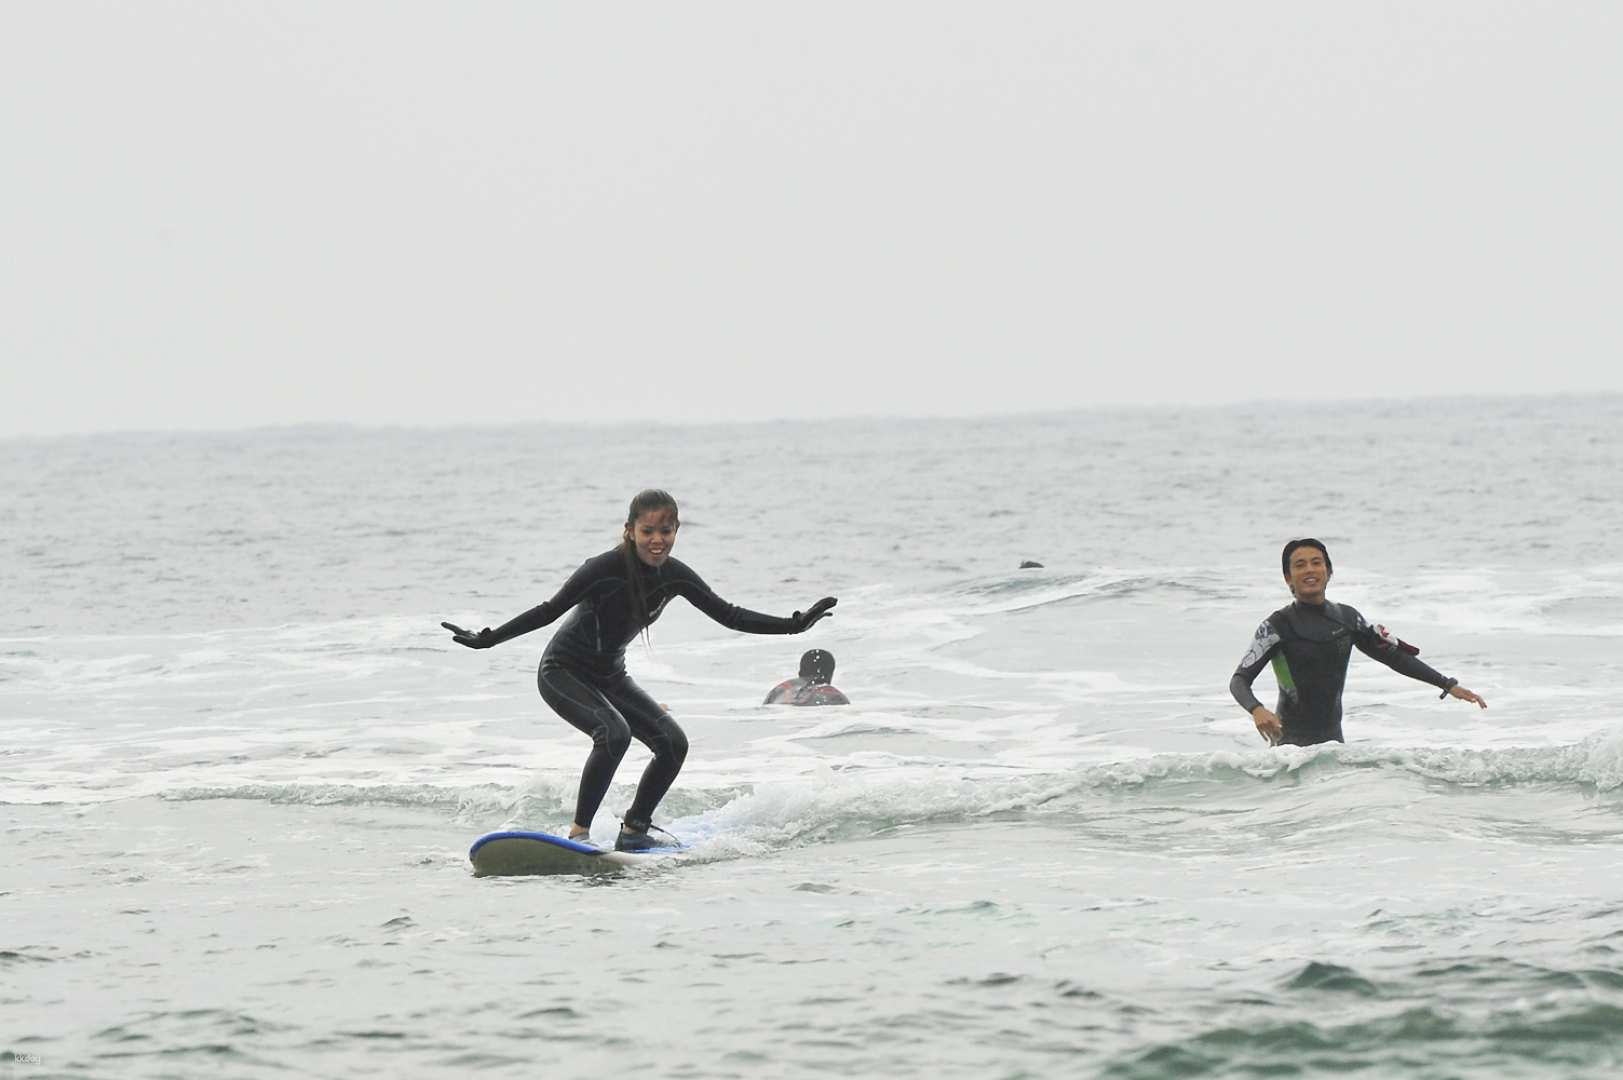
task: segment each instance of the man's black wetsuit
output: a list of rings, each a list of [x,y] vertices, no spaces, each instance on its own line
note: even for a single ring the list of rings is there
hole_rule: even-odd
[[[593,737],[593,748],[583,770],[574,821],[589,828],[633,735],[655,754],[642,777],[626,820],[644,828],[681,768],[688,746],[685,734],[666,711],[630,679],[625,668],[625,646],[658,618],[671,598],[681,596],[714,621],[732,629],[755,634],[793,634],[805,629],[797,619],[762,614],[724,602],[692,569],[673,557],[656,568],[635,560],[645,602],[643,611],[634,614],[628,596],[627,560],[618,547],[588,560],[569,578],[555,596],[494,630],[489,644],[496,644],[547,626],[568,611],[570,615],[545,648],[538,671],[538,686],[545,701],[572,725]]]
[[[1456,683],[1425,664],[1388,634],[1370,624],[1351,606],[1327,602],[1319,606],[1296,602],[1271,614],[1258,628],[1253,641],[1230,681],[1230,692],[1248,714],[1261,704],[1251,691],[1251,683],[1271,659],[1280,691],[1276,712],[1282,724],[1282,744],[1305,746],[1330,741],[1343,741],[1341,697],[1352,647],[1405,675],[1446,690]]]

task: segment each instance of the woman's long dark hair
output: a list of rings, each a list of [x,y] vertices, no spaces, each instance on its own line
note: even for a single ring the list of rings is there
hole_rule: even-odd
[[[643,587],[640,561],[636,552],[636,544],[633,530],[639,517],[653,511],[669,511],[673,525],[679,526],[679,512],[675,498],[662,489],[648,489],[639,493],[631,500],[625,525],[621,547],[628,580],[627,594],[633,626],[642,623],[647,617],[646,593]],[[647,626],[641,629],[646,642]]]

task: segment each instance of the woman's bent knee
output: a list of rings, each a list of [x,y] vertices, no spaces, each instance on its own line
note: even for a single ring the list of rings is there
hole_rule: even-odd
[[[675,764],[679,765],[684,762],[688,752],[689,744],[684,732],[673,721],[662,725],[664,739],[666,746],[666,754]]]
[[[617,759],[623,757],[630,747],[632,736],[629,726],[622,718],[615,714],[604,715],[600,714],[597,718],[592,733],[594,746],[611,754]]]

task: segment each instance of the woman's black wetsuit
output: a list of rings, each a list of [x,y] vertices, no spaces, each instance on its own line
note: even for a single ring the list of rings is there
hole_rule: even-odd
[[[625,646],[658,618],[671,598],[681,596],[718,624],[750,634],[793,634],[805,628],[799,616],[786,618],[762,614],[725,602],[686,564],[670,557],[659,567],[650,567],[633,556],[644,599],[643,610],[634,614],[628,594],[627,557],[620,547],[587,560],[552,598],[495,629],[488,642],[493,645],[530,632],[569,614],[544,651],[538,671],[538,685],[545,702],[572,725],[591,736],[594,745],[583,769],[574,821],[589,828],[633,735],[653,752],[625,821],[643,830],[683,764],[688,746],[686,737],[672,717],[630,678],[625,669]]]
[[[1331,741],[1343,742],[1341,698],[1350,654],[1353,647],[1402,674],[1446,690],[1458,681],[1438,673],[1384,631],[1368,623],[1354,607],[1328,602],[1317,605],[1296,602],[1273,613],[1259,626],[1250,647],[1230,680],[1231,695],[1250,714],[1261,704],[1251,690],[1251,683],[1271,660],[1280,692],[1275,712],[1282,724],[1282,744],[1305,746]]]

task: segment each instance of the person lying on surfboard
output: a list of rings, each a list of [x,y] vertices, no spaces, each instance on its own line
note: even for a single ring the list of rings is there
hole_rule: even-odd
[[[786,618],[767,615],[730,604],[718,596],[691,568],[671,556],[679,527],[678,505],[671,494],[653,489],[641,492],[631,501],[620,545],[586,561],[550,599],[496,628],[474,632],[443,622],[457,643],[473,649],[487,649],[545,626],[569,613],[542,653],[537,679],[542,698],[564,719],[594,741],[583,770],[569,839],[584,839],[633,736],[653,751],[616,841],[616,850],[633,851],[661,846],[648,835],[654,811],[681,769],[689,746],[685,735],[670,713],[630,679],[625,666],[625,646],[657,620],[670,599],[681,596],[718,624],[752,634],[799,634],[829,615],[837,600],[828,596]]]
[[[1257,629],[1250,647],[1231,678],[1229,689],[1236,702],[1251,715],[1258,731],[1268,743],[1305,746],[1331,741],[1343,742],[1341,697],[1352,647],[1405,675],[1440,688],[1442,694],[1488,707],[1484,699],[1418,659],[1419,650],[1389,633],[1384,626],[1370,624],[1351,606],[1329,602],[1324,594],[1333,570],[1325,544],[1311,537],[1288,542],[1281,555],[1282,571],[1295,602],[1271,614]],[[1279,690],[1277,713],[1262,705],[1250,689],[1255,678],[1271,660]]]

